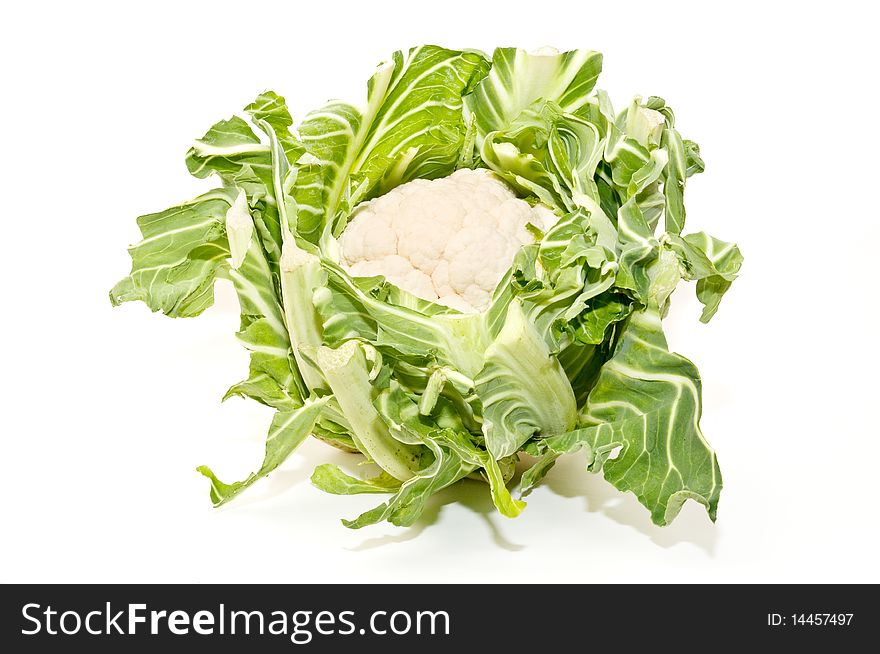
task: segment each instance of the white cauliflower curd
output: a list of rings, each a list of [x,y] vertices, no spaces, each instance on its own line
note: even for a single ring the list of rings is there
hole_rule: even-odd
[[[418,179],[399,186],[386,194],[356,207],[349,223],[339,240],[341,265],[352,276],[382,275],[391,283],[419,297],[468,313],[478,313],[488,308],[493,291],[511,264],[519,247],[536,239],[525,227],[530,223],[542,231],[549,229],[558,219],[549,208],[540,204],[534,207],[517,197],[505,183],[485,169],[460,169],[448,177],[432,180]]]

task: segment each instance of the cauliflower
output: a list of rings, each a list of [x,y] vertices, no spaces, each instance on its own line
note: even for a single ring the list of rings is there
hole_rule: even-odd
[[[418,179],[402,185],[382,196],[359,205],[340,239],[340,264],[352,276],[383,275],[391,283],[419,297],[468,313],[480,313],[488,307],[495,288],[506,272],[520,246],[536,240],[526,226],[530,223],[544,232],[557,222],[557,216],[546,206],[539,204],[534,207],[517,197],[507,185],[486,169],[460,169],[448,177],[432,180]]]
[[[685,179],[703,167],[697,146],[674,129],[672,111],[660,97],[636,98],[617,115],[605,93],[593,89],[603,58],[592,50],[496,49],[491,60],[480,53],[425,45],[396,53],[372,75],[365,104],[332,101],[294,125],[283,97],[266,91],[245,109],[254,128],[240,116],[220,121],[192,145],[185,161],[194,176],[220,175],[221,186],[185,203],[138,219],[144,240],[131,247],[132,271],[110,291],[113,304],[137,299],[171,317],[195,317],[213,303],[215,280],[231,280],[242,310],[239,338],[250,354],[249,375],[226,393],[250,398],[275,409],[261,467],[240,482],[224,483],[206,465],[197,469],[210,480],[210,499],[218,507],[276,469],[310,434],[347,451],[356,451],[382,471],[371,479],[350,475],[332,463],[317,467],[311,483],[333,494],[388,493],[382,504],[343,524],[355,529],[384,520],[401,527],[415,524],[431,495],[471,475],[487,481],[492,502],[502,515],[515,518],[526,504],[506,487],[521,451],[541,456],[521,475],[520,495],[529,494],[560,455],[584,451],[616,488],[635,492],[658,526],[672,521],[686,498],[703,504],[714,521],[722,483],[716,457],[698,426],[702,410],[699,374],[690,361],[668,350],[661,320],[678,281],[695,280],[704,322],[711,318],[743,262],[737,247],[700,232],[683,235]],[[482,170],[455,169],[478,155]],[[387,194],[360,204],[377,187]]]

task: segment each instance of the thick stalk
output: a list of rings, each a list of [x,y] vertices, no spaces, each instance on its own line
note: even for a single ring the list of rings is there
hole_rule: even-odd
[[[418,468],[421,453],[420,448],[402,443],[394,439],[371,400],[372,388],[369,377],[366,359],[361,346],[357,341],[349,340],[336,350],[323,346],[317,350],[317,362],[338,403],[351,427],[351,436],[359,449],[390,475],[402,481],[410,479]]]
[[[292,351],[301,375],[309,390],[322,389],[326,390],[327,386],[320,372],[315,367],[314,363],[317,350],[322,344],[322,328],[320,319],[312,301],[312,296],[316,288],[324,284],[323,273],[318,257],[298,247],[292,238],[287,238],[283,244],[281,262],[281,286],[285,320],[289,335]]]

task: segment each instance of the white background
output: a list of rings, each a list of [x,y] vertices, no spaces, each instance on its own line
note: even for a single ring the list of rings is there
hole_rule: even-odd
[[[877,334],[878,148],[877,20],[862,3],[739,3],[725,10],[714,3],[446,2],[438,3],[151,2],[145,5],[29,2],[6,5],[1,22],[2,97],[0,270],[2,274],[0,457],[0,581],[210,582],[459,581],[880,581],[878,516],[880,453]],[[187,177],[182,158],[191,140],[269,87],[286,96],[295,118],[331,97],[362,98],[373,67],[395,49],[426,42],[491,51],[495,45],[586,47],[605,53],[605,69],[599,83],[621,109],[635,93],[661,95],[674,107],[681,132],[700,143],[708,169],[687,186],[689,228],[739,242],[746,258],[743,272],[710,325],[700,325],[692,287],[680,288],[667,327],[671,346],[696,361],[704,380],[704,431],[718,452],[725,482],[716,526],[691,502],[670,528],[655,528],[632,495],[621,495],[574,458],[559,464],[516,521],[494,514],[484,485],[468,481],[439,495],[422,521],[408,531],[385,524],[351,532],[338,522],[378,503],[380,496],[333,497],[307,483],[313,466],[329,460],[351,466],[353,459],[315,441],[227,508],[211,510],[207,482],[193,468],[207,462],[225,479],[241,478],[260,463],[269,413],[251,401],[218,402],[227,387],[246,374],[247,356],[233,337],[239,317],[229,288],[218,289],[218,305],[196,320],[171,320],[133,304],[111,310],[106,291],[129,270],[125,246],[138,238],[134,218],[196,195],[212,184]]]

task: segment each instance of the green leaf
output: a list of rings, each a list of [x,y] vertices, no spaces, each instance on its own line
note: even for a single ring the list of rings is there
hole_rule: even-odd
[[[701,251],[711,263],[715,273],[706,276],[698,280],[696,289],[698,298],[704,307],[700,320],[706,324],[715,315],[722,297],[727,291],[738,274],[743,262],[743,257],[739,249],[735,244],[722,241],[702,232],[698,232],[684,237],[684,241]]]
[[[684,226],[686,217],[683,197],[687,170],[688,166],[684,143],[675,128],[668,128],[664,131],[662,144],[668,154],[668,161],[665,167],[663,189],[665,200],[665,231],[675,234],[680,234]]]
[[[298,405],[310,393],[301,378],[300,370],[291,362],[291,345],[288,330],[277,293],[273,269],[257,232],[251,231],[242,262],[237,268],[231,266],[227,273],[235,288],[239,302],[241,314],[241,329],[237,335],[239,340],[251,353],[251,375],[262,373],[269,375]],[[229,231],[239,231],[241,227],[228,226]],[[238,216],[237,220],[251,219],[249,215]]]
[[[225,260],[229,255],[225,232],[225,217],[235,198],[235,194],[218,188],[181,205],[159,213],[144,215],[137,219],[144,240],[128,249],[132,259],[132,271],[110,291],[110,300],[114,306],[129,301],[142,301],[154,311],[160,311],[171,317],[189,317],[198,315],[213,303],[213,287],[215,279],[225,267]]]
[[[227,120],[222,120],[211,127],[205,135],[195,141],[186,155],[186,164],[190,173],[197,178],[204,178],[217,173],[221,178],[230,183],[243,179],[257,180],[268,177],[267,172],[270,166],[269,147],[262,143],[245,120],[236,115]]]
[[[722,482],[715,453],[705,440],[699,425],[702,405],[700,376],[692,363],[680,355],[669,352],[660,322],[659,309],[655,306],[635,313],[630,317],[614,354],[604,366],[581,414],[582,423],[586,428],[575,433],[547,439],[544,443],[553,451],[559,453],[571,451],[571,440],[588,445],[592,453],[591,469],[603,469],[605,478],[621,491],[632,491],[650,511],[652,520],[659,525],[666,525],[677,515],[685,499],[693,499],[706,506],[711,520],[715,520]],[[621,448],[618,458],[607,458],[616,447]]]
[[[429,440],[425,444],[429,446],[434,456],[432,464],[419,472],[401,485],[400,489],[386,502],[352,520],[342,520],[343,524],[348,528],[357,529],[386,520],[397,526],[407,527],[415,523],[424,511],[428,498],[435,493],[463,478],[473,471],[474,466],[463,461],[459,456]]]
[[[551,434],[569,431],[577,420],[577,408],[573,391],[564,371],[556,358],[551,355],[542,337],[528,321],[519,302],[514,302],[510,305],[505,323],[499,334],[486,351],[484,367],[475,379],[476,391],[483,405],[483,430],[488,450],[496,460],[514,453],[535,433]]]
[[[409,308],[384,302],[369,290],[365,290],[334,263],[324,259],[321,263],[327,274],[326,288],[317,289],[314,296],[315,305],[322,319],[324,339],[331,347],[353,338],[359,338],[396,351],[402,356],[417,360],[430,357],[469,376],[475,375],[482,365],[482,351],[487,337],[481,317],[477,314],[461,314],[457,313],[426,315]]]
[[[610,336],[600,345],[585,344],[574,342],[565,347],[557,356],[572,387],[578,407],[582,407],[597,378],[599,370],[607,358],[609,347],[608,343],[614,338]]]
[[[603,154],[604,139],[601,135],[605,128],[596,125],[581,117],[565,112],[553,102],[540,100],[525,109],[509,124],[486,134],[482,142],[481,157],[488,167],[522,193],[535,195],[544,203],[562,213],[571,211],[578,207],[587,206],[587,198],[596,204],[600,199],[593,177]]]
[[[311,482],[319,489],[330,494],[343,495],[370,493],[393,493],[400,489],[401,482],[383,471],[378,476],[368,479],[359,479],[346,474],[337,466],[330,464],[322,464],[316,468],[311,477]]]
[[[506,482],[498,461],[490,452],[475,445],[470,437],[466,432],[447,429],[439,433],[437,438],[438,442],[449,447],[453,451],[464,461],[482,468],[488,480],[494,504],[501,514],[507,517],[514,518],[518,516],[525,507],[526,503],[512,498],[506,486]]]
[[[307,115],[298,130],[306,149],[319,163],[302,182],[307,192],[297,195],[301,214],[309,214],[313,220],[301,225],[300,236],[316,243],[320,227],[327,225],[337,234],[345,227],[345,212],[337,219],[339,208],[354,206],[354,194],[365,200],[372,193],[383,193],[402,183],[415,178],[435,178],[451,173],[457,164],[467,130],[462,114],[462,96],[477,79],[485,75],[488,65],[480,53],[449,50],[434,46],[419,46],[405,53],[395,52],[390,61],[381,65],[368,84],[367,104],[363,110],[349,104],[337,101]]]
[[[687,177],[704,172],[705,168],[704,162],[700,155],[700,149],[698,144],[684,138],[683,143],[685,151],[687,167],[686,172]]]
[[[561,115],[561,108],[551,103],[541,101],[527,108],[509,124],[490,132],[484,136],[480,150],[481,158],[489,168],[521,193],[534,195],[544,203],[559,212],[567,212],[574,209],[570,190],[565,187],[553,167],[548,144],[555,125]]]
[[[254,368],[248,378],[231,386],[223,397],[223,401],[235,396],[253,399],[267,406],[283,411],[291,411],[299,406],[299,402],[290,396],[273,377],[266,373]]]
[[[572,113],[586,104],[602,67],[602,54],[586,50],[575,50],[563,53],[537,54],[514,48],[497,48],[493,55],[491,72],[476,86],[473,93],[466,98],[467,109],[476,119],[478,144],[482,144],[483,139],[488,133],[507,127],[530,105],[540,99],[554,102],[564,111]]]
[[[257,124],[264,123],[270,125],[281,143],[288,162],[292,165],[305,151],[304,146],[289,132],[293,125],[293,120],[287,107],[285,99],[272,91],[266,91],[258,96],[245,110]]]
[[[623,320],[631,313],[633,307],[632,302],[628,296],[622,293],[607,291],[593,298],[586,303],[582,312],[573,320],[565,324],[564,328],[572,342],[597,345],[603,343],[606,339],[610,326]]]
[[[688,280],[697,280],[697,297],[705,307],[700,320],[706,324],[714,315],[723,296],[737,276],[743,259],[738,247],[734,244],[721,241],[703,232],[689,235],[683,238],[672,234],[665,234],[662,238],[663,245],[677,255],[680,264],[681,276]]]
[[[286,412],[277,412],[273,418],[267,438],[265,455],[263,463],[258,471],[250,475],[243,481],[227,484],[219,480],[209,467],[201,466],[196,470],[211,480],[210,496],[215,507],[222,505],[259,479],[267,475],[277,468],[307,437],[317,421],[328,398],[309,398],[300,408]]]
[[[217,173],[225,185],[238,187],[245,192],[254,216],[254,221],[268,260],[275,271],[281,255],[281,231],[276,193],[271,145],[262,142],[245,120],[237,116],[217,123],[201,138],[194,142],[186,157],[187,168],[195,176],[201,178]],[[287,169],[305,153],[304,147],[292,136],[290,129],[292,122],[283,98],[269,91],[260,95],[245,109],[254,121],[271,131],[283,153]]]
[[[522,474],[520,481],[520,493],[521,497],[525,497],[541,483],[550,470],[554,465],[560,454],[552,451],[549,451],[538,458],[539,459]]]

